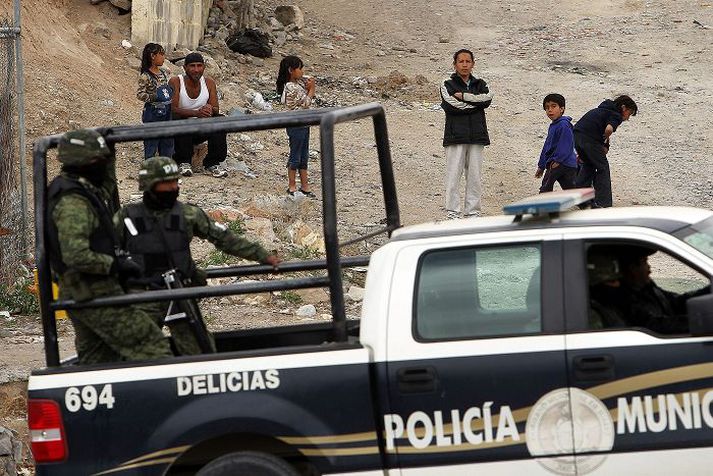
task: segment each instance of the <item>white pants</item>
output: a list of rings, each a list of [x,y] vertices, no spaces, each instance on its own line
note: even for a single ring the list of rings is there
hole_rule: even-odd
[[[481,179],[481,174],[484,146],[477,144],[460,144],[445,147],[445,151],[447,163],[446,176],[446,199],[445,208],[449,211],[460,212],[460,178],[465,172],[465,200],[464,215],[478,214],[481,210],[481,196],[482,192]]]

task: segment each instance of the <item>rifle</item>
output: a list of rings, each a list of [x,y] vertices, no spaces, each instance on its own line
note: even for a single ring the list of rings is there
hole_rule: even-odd
[[[187,320],[193,332],[202,353],[214,353],[213,348],[210,341],[208,332],[204,324],[201,312],[194,299],[186,299],[179,301],[170,301],[169,308],[164,322],[167,323],[183,320]],[[180,289],[184,287],[177,270],[171,269],[162,274],[163,279],[168,289]],[[173,313],[174,305],[178,308],[176,313]]]

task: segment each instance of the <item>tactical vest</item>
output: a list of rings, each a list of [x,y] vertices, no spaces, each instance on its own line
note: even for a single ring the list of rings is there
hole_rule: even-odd
[[[114,257],[118,246],[112,220],[112,212],[101,198],[86,188],[77,180],[61,175],[53,180],[48,189],[48,202],[47,213],[49,256],[51,265],[55,272],[61,275],[66,271],[67,267],[62,259],[57,227],[52,217],[53,212],[61,197],[73,193],[86,198],[94,209],[99,221],[99,226],[92,233],[89,238],[89,246],[92,251]]]
[[[127,217],[131,219],[138,234],[134,236],[125,231],[125,248],[136,262],[142,266],[143,272],[143,277],[139,279],[132,279],[130,283],[145,286],[158,286],[163,287],[162,273],[174,268],[178,270],[182,278],[190,279],[194,276],[196,269],[190,250],[190,238],[187,232],[187,223],[180,202],[176,202],[171,210],[163,215],[159,216],[151,214],[143,204],[133,204],[126,207]]]

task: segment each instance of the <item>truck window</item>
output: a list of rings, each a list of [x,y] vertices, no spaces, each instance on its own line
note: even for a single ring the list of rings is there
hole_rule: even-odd
[[[713,218],[710,218],[703,221],[685,228],[675,233],[675,235],[698,250],[710,257],[713,257]]]
[[[710,281],[695,269],[675,257],[645,244],[598,243],[589,246],[587,256],[589,296],[589,328],[594,329],[627,328],[638,327],[659,334],[689,334],[686,300],[690,297],[710,292]]]
[[[541,331],[540,272],[541,249],[537,243],[513,246],[441,250],[429,252],[422,257],[418,273],[415,320],[417,338],[425,340],[458,339],[527,334]]]

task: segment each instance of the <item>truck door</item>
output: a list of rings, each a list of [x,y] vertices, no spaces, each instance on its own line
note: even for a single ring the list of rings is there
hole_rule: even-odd
[[[560,414],[569,408],[564,356],[561,241],[552,239],[504,243],[502,235],[491,244],[472,246],[463,241],[441,246],[412,246],[399,251],[389,312],[388,347],[388,388],[392,412],[384,416],[386,451],[397,456],[402,475],[449,474],[550,474],[544,461],[556,466],[560,457],[572,461],[572,429],[560,424],[565,421]],[[545,396],[547,407],[532,407]],[[538,463],[532,455],[542,458]]]
[[[706,474],[710,472],[710,448],[713,444],[713,338],[691,336],[685,302],[688,297],[710,292],[711,266],[682,245],[660,241],[600,239],[565,241],[565,286],[567,322],[567,360],[572,410],[577,474],[609,475],[614,474],[666,475],[677,474]]]

